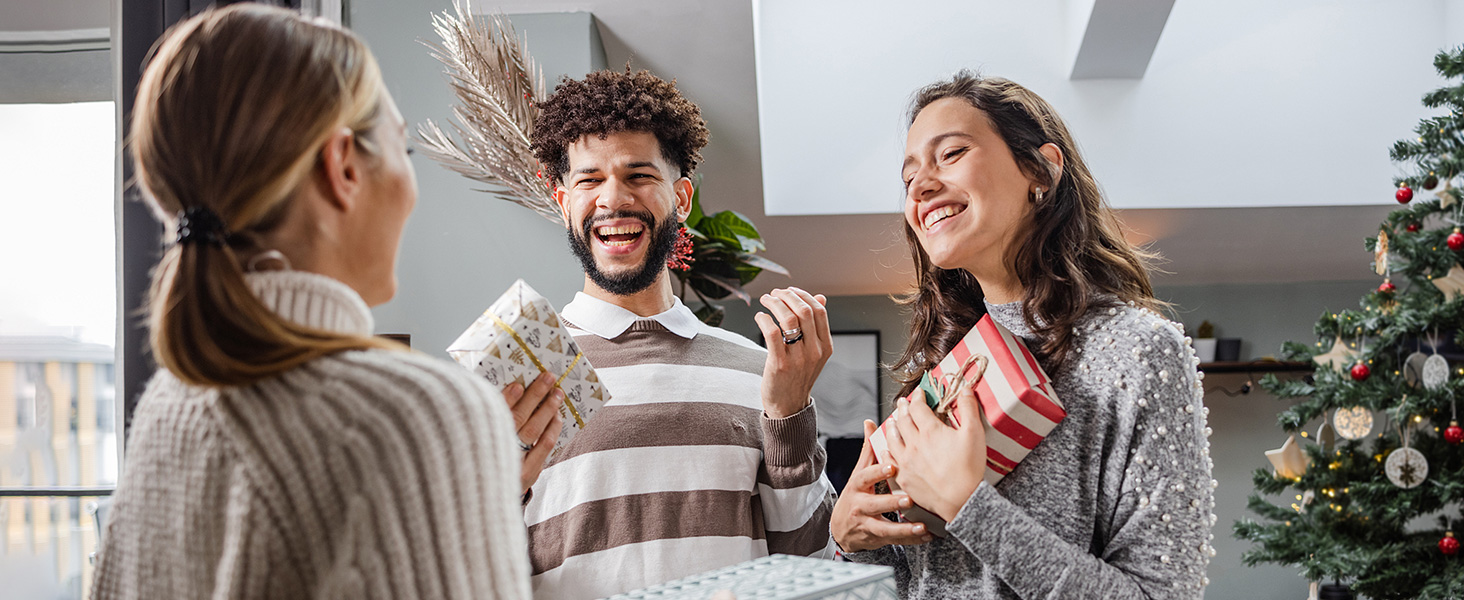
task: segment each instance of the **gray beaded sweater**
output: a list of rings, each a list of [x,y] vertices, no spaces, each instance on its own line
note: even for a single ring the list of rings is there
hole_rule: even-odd
[[[994,486],[982,482],[948,527],[950,535],[920,546],[892,546],[846,555],[853,561],[894,566],[903,598],[1059,599],[1200,598],[1207,582],[1205,570],[1211,555],[1213,492],[1203,394],[1193,353],[1179,326],[1147,310],[1121,305],[1094,309],[1077,323],[1074,351],[1063,368],[1048,373],[1068,415],[1011,473]],[[986,306],[994,320],[1034,347],[1037,342],[1023,320],[1020,302]]]

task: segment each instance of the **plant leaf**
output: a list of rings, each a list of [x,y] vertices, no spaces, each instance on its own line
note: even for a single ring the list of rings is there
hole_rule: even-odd
[[[764,257],[759,256],[747,253],[737,255],[740,260],[747,264],[760,269],[776,273],[785,276],[791,276],[788,270],[779,264]]]
[[[733,280],[725,277],[703,273],[699,275],[699,278],[712,283],[728,291],[749,305],[751,300],[750,296],[742,287],[739,281]]]

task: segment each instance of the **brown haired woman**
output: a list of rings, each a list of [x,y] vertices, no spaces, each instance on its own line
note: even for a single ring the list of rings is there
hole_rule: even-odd
[[[250,3],[204,13],[175,27],[157,47],[139,86],[131,139],[139,181],[161,218],[177,225],[177,237],[154,274],[150,320],[153,353],[164,368],[147,386],[132,424],[124,468],[106,528],[93,589],[93,598],[529,598],[526,535],[520,517],[520,451],[503,397],[469,371],[373,339],[370,307],[393,297],[398,243],[416,194],[402,117],[384,88],[376,62],[361,40],[344,30],[285,10]]]
[[[897,403],[897,434],[889,436],[892,464],[872,464],[867,440],[860,465],[833,512],[832,534],[851,560],[895,566],[902,595],[911,598],[1199,598],[1203,593],[1211,539],[1213,484],[1197,363],[1180,329],[1157,314],[1142,255],[1129,248],[1063,122],[1045,101],[1014,82],[964,73],[920,90],[913,105],[904,166],[906,231],[918,270],[909,345],[896,366],[907,394],[985,313],[1035,349],[1066,409],[1067,417],[1010,473],[994,486],[984,482],[986,447],[982,426],[945,426],[922,401]],[[889,522],[880,516],[914,503],[946,520],[948,536],[935,539],[921,524]],[[959,402],[962,423],[980,423],[969,387]],[[874,495],[874,484],[889,478],[898,483],[904,494]]]

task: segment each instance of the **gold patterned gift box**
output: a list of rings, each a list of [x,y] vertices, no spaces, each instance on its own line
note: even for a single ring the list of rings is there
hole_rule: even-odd
[[[564,326],[553,306],[520,278],[446,349],[454,360],[484,377],[498,390],[517,382],[527,387],[542,371],[551,373],[565,393],[565,401],[558,409],[565,424],[548,460],[552,462],[610,397],[594,370]]]

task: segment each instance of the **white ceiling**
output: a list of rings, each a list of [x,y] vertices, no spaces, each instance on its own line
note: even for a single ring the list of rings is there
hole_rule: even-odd
[[[910,269],[898,215],[768,216],[764,210],[751,0],[511,0],[494,4],[475,2],[478,9],[517,12],[591,11],[597,16],[609,64],[633,63],[676,81],[686,95],[700,104],[713,134],[705,156],[703,197],[711,210],[736,209],[756,221],[768,241],[769,257],[791,268],[796,284],[828,294],[880,294],[901,291],[910,283]],[[1122,218],[1135,230],[1134,241],[1152,240],[1152,247],[1168,257],[1168,275],[1156,275],[1159,284],[1193,284],[1367,279],[1369,255],[1362,248],[1362,238],[1373,233],[1388,205],[1350,207],[1153,209],[1123,211]],[[55,30],[106,27],[110,3],[105,0],[6,0],[0,3],[0,30]],[[1252,185],[1251,193],[1262,197],[1299,193],[1325,173],[1298,173],[1295,186]],[[769,274],[752,285],[756,291],[787,284],[788,280]],[[1384,85],[1387,77],[1360,72],[1358,85]],[[1247,171],[1216,173],[1217,178],[1245,183]],[[1287,143],[1283,140],[1257,139],[1257,143]],[[816,180],[822,173],[810,171],[807,176]]]

